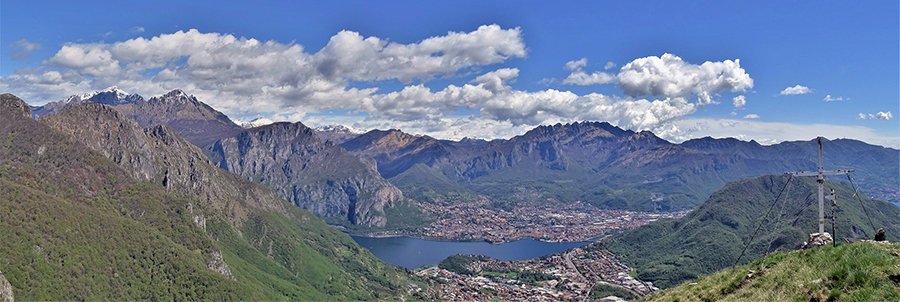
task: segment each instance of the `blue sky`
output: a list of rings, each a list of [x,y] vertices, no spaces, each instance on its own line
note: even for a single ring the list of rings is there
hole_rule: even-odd
[[[830,138],[848,137],[895,148],[900,146],[900,12],[897,1],[837,2],[784,1],[740,3],[725,1],[590,1],[566,3],[520,2],[327,1],[313,2],[265,1],[142,1],[3,1],[0,10],[0,88],[36,105],[112,86],[149,98],[179,87],[239,121],[262,117],[274,120],[301,121],[312,126],[340,123],[359,128],[399,128],[409,132],[456,139],[468,136],[499,138],[520,134],[537,125],[597,119],[635,130],[651,130],[672,142],[703,136],[751,138],[766,144],[822,136]]]

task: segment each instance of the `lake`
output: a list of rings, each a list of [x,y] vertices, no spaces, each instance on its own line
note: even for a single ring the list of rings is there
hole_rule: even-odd
[[[408,237],[394,237],[376,238],[351,236],[358,244],[368,249],[378,258],[389,263],[411,269],[419,268],[425,265],[433,265],[453,254],[474,254],[486,255],[494,259],[510,261],[515,260],[525,260],[539,257],[586,245],[594,241],[557,243],[544,242],[531,239],[525,239],[499,244],[493,244],[485,242],[462,242],[434,241]]]

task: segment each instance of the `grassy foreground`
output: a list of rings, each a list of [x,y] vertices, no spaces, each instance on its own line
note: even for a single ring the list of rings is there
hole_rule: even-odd
[[[645,298],[639,301],[900,301],[900,244],[889,245],[866,242],[859,242],[850,244],[840,244],[836,247],[828,246],[807,250],[775,253],[746,265],[730,268],[692,282],[686,283]]]

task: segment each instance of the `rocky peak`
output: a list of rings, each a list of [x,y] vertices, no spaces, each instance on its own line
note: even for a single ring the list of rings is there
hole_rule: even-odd
[[[0,95],[0,111],[5,112],[22,115],[26,117],[31,117],[32,115],[30,106],[22,100],[14,95],[9,93],[4,94]]]
[[[200,103],[195,96],[189,95],[180,89],[175,89],[161,96],[154,97],[149,100],[150,103],[178,104],[189,104],[187,103],[198,105]]]
[[[46,115],[55,113],[67,107],[83,103],[93,102],[98,103],[115,106],[116,105],[129,104],[140,101],[143,101],[143,97],[137,94],[129,94],[119,89],[115,85],[103,90],[90,92],[79,95],[72,95],[65,99],[55,102],[51,102],[44,105],[34,107],[31,115],[35,118]]]

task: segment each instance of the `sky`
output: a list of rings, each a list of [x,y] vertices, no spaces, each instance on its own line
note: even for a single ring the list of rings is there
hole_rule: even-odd
[[[340,124],[362,130],[394,128],[439,138],[509,138],[540,125],[602,120],[633,131],[649,130],[673,143],[700,137],[733,137],[769,144],[792,140],[849,138],[900,149],[900,4],[896,1],[782,1],[739,3],[735,1],[577,1],[561,3],[514,1],[10,1],[0,2],[0,91],[13,93],[34,106],[113,86],[149,98],[179,88],[240,122],[261,118],[277,121],[299,121],[311,127]]]

